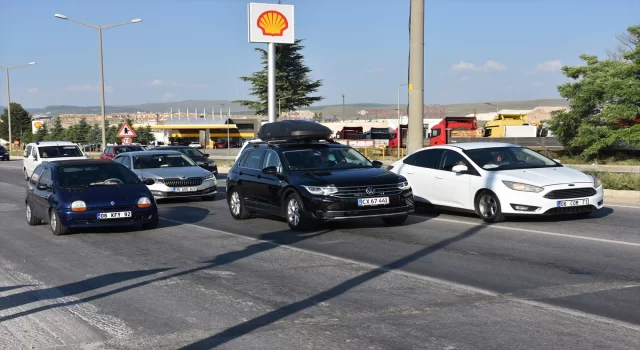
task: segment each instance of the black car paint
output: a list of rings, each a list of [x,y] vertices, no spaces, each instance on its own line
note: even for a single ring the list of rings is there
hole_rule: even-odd
[[[0,160],[5,161],[9,161],[10,159],[10,155],[8,150],[1,146],[0,147]]]
[[[299,194],[303,201],[304,208],[317,219],[325,220],[370,217],[379,217],[401,215],[405,215],[415,210],[413,195],[411,189],[403,190],[397,195],[389,196],[390,203],[384,206],[362,207],[358,206],[358,197],[342,198],[331,195],[327,196],[313,195],[302,186],[320,186],[351,187],[355,186],[362,187],[386,185],[395,186],[407,180],[403,177],[380,167],[380,162],[374,162],[374,167],[313,171],[292,171],[288,169],[280,147],[263,144],[257,144],[244,150],[238,160],[230,170],[227,179],[227,199],[231,190],[235,188],[239,193],[248,209],[279,216],[285,216],[284,202],[288,195],[295,192]],[[276,173],[275,167],[266,168],[261,170],[245,168],[239,166],[246,155],[251,149],[270,149],[278,154],[282,167],[282,173]],[[302,144],[298,146],[287,146],[285,150],[298,149],[305,149],[312,146]],[[320,147],[350,148],[346,145],[331,144]]]
[[[217,165],[214,160],[209,159],[209,154],[204,154],[204,156],[194,156],[188,155],[180,150],[185,149],[194,149],[189,146],[164,146],[160,147],[156,147],[152,150],[169,150],[178,151],[186,155],[191,159],[196,162],[201,162],[204,164],[199,164],[200,167],[214,174],[214,175],[218,175],[218,170]]]

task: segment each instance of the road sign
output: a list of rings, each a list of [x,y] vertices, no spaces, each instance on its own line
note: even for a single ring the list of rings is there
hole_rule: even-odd
[[[129,137],[126,137],[122,138],[122,144],[126,145],[130,145],[132,143],[132,139]]]
[[[117,135],[117,137],[122,138],[129,138],[136,137],[137,135],[133,129],[125,122],[120,129]]]
[[[294,6],[290,5],[255,3],[248,4],[248,31],[250,43],[270,43],[293,44],[295,40],[294,31]]]

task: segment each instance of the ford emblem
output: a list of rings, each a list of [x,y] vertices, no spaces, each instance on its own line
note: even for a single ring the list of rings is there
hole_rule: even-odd
[[[372,195],[376,193],[376,192],[375,188],[371,187],[367,187],[365,191],[366,194],[368,195]]]

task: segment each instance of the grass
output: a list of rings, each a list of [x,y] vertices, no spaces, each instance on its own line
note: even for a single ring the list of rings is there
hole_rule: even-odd
[[[624,173],[602,172],[584,172],[590,175],[597,176],[601,181],[605,189],[616,190],[623,190],[640,191],[640,174],[634,173]]]

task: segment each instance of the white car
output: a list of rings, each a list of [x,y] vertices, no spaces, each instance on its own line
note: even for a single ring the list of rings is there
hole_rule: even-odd
[[[27,144],[24,152],[23,169],[25,180],[28,180],[37,166],[43,162],[52,161],[87,159],[88,158],[78,145],[69,141],[49,141],[45,142],[36,142]]]
[[[198,142],[191,142],[189,145],[190,147],[198,149],[202,148],[202,145]]]
[[[487,142],[473,142],[442,145],[423,148],[392,164],[387,168],[397,174],[405,176],[412,188],[415,199],[418,203],[427,203],[437,207],[446,207],[473,211],[485,221],[493,223],[503,220],[506,215],[587,214],[603,208],[603,189],[599,179],[562,165],[528,148],[511,144]]]
[[[237,155],[234,161],[235,162],[237,161],[244,150],[255,143],[261,143],[262,141],[262,140],[255,138],[257,139],[252,139],[244,142],[243,146],[242,146]]]

